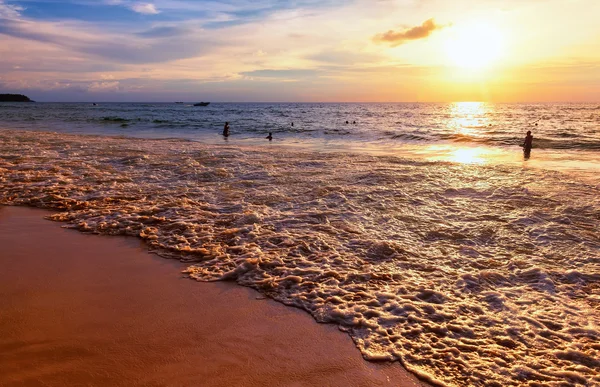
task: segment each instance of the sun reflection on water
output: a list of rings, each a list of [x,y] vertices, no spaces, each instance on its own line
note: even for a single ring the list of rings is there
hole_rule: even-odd
[[[448,156],[449,160],[454,162],[466,164],[480,164],[485,162],[484,150],[480,148],[459,148],[450,152]]]
[[[492,164],[514,162],[514,155],[504,151],[487,147],[477,146],[479,147],[471,147],[459,146],[451,144],[445,145],[436,145],[422,148],[422,154],[427,159],[431,161],[440,161],[464,164]]]
[[[449,112],[450,118],[447,124],[447,128],[454,131],[457,134],[470,137],[477,137],[482,135],[481,130],[491,125],[491,121],[489,116],[493,113],[493,105],[482,102],[455,102],[449,106]]]

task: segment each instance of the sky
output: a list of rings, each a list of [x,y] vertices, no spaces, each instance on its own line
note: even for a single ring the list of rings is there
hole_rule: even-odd
[[[600,102],[600,1],[596,0],[156,0],[0,0],[0,93],[22,93],[37,101],[120,101],[169,102],[173,101],[252,102],[441,102],[466,101],[512,102]]]

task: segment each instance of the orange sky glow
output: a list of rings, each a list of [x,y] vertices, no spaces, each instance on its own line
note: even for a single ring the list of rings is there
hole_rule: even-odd
[[[273,1],[265,0],[254,6],[244,1],[233,0],[221,2],[160,0],[147,2],[116,0],[92,2],[84,0],[28,1],[0,0],[0,92],[20,92],[39,100],[90,101],[168,101],[172,100],[350,102],[418,101],[423,102],[474,101],[503,102],[600,102],[600,2],[593,0],[505,0],[435,0]]]

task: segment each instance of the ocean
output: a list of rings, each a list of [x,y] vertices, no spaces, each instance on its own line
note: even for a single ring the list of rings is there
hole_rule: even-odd
[[[153,252],[190,263],[185,274],[200,281],[234,280],[278,301],[308,311],[318,322],[333,323],[350,335],[366,360],[396,360],[424,379],[445,386],[600,386],[600,107],[596,104],[494,104],[472,103],[436,104],[252,104],[214,103],[202,108],[184,104],[34,104],[0,104],[0,204],[33,206],[58,210],[50,218],[82,232],[141,237]],[[524,159],[520,146],[528,129],[534,136],[531,159]],[[230,123],[231,137],[220,136],[225,121]],[[273,141],[264,139],[272,131]]]

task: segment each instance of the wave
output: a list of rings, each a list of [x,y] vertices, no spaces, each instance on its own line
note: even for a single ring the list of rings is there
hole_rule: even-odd
[[[298,141],[320,138],[345,142],[352,146],[369,142],[376,147],[387,141],[434,144],[452,142],[466,144],[480,144],[492,147],[515,147],[522,144],[526,128],[534,130],[534,148],[555,150],[600,150],[599,118],[592,114],[597,105],[540,104],[536,105],[489,105],[483,111],[460,113],[443,104],[218,104],[202,110],[189,108],[174,104],[103,104],[94,107],[90,104],[41,104],[3,105],[0,125],[22,128],[111,134],[119,133],[120,127],[127,128],[127,134],[134,136],[154,135],[158,137],[205,138],[221,131],[225,121],[229,121],[235,138],[251,138],[269,131],[279,133],[278,139]],[[356,120],[360,125],[343,125],[347,119]],[[454,132],[456,127],[462,127],[461,133]],[[291,120],[296,124],[290,128]]]
[[[581,138],[581,136],[577,136],[575,137],[568,137],[571,139],[567,141],[559,139],[547,138],[539,138],[534,137],[534,141],[533,142],[534,148],[547,149],[569,149],[592,150],[600,150],[600,141],[588,139]]]
[[[411,141],[431,141],[431,137],[419,134],[411,133],[402,133],[398,134],[394,134],[390,137],[393,139],[399,139]]]
[[[560,132],[555,135],[563,138],[539,137],[534,137],[533,146],[538,149],[547,149],[566,150],[570,149],[577,150],[600,150],[600,140],[584,136],[567,132]],[[520,137],[504,136],[498,135],[486,137],[480,135],[474,136],[456,133],[450,134],[440,134],[435,137],[439,140],[461,143],[477,143],[489,145],[494,145],[513,146],[522,144],[524,138]],[[403,134],[394,136],[394,138],[402,138],[411,136]],[[561,139],[565,138],[569,140]]]
[[[600,186],[587,185],[565,174],[519,168],[468,166],[359,155],[262,150],[229,146],[221,148],[177,140],[161,141],[9,131],[0,131],[0,204],[28,205],[59,210],[51,218],[83,232],[140,237],[154,252],[191,263],[185,274],[200,281],[230,280],[251,287],[280,302],[306,310],[319,322],[334,323],[351,336],[365,357],[372,360],[400,360],[410,370],[431,381],[448,386],[599,385],[600,333],[600,238],[595,227],[600,215]]]
[[[120,117],[112,117],[108,116],[110,117],[103,117],[101,118],[101,122],[107,122],[124,123],[132,121],[131,119],[128,119]]]

